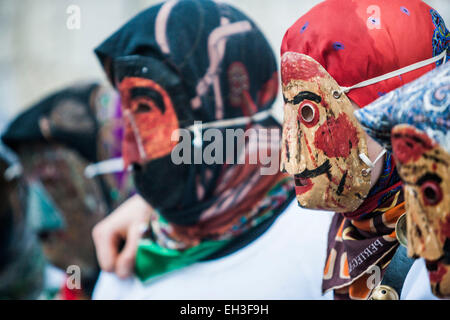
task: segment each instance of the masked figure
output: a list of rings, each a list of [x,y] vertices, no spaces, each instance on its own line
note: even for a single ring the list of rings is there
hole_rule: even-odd
[[[359,154],[367,154],[367,144],[364,133],[353,114],[353,108],[349,99],[344,94],[334,98],[333,93],[338,93],[340,89],[336,82],[318,62],[306,55],[293,52],[288,52],[283,55],[282,62],[283,95],[285,100],[283,130],[282,169],[295,176],[296,192],[299,205],[307,208],[329,210],[340,212],[354,211],[360,206],[370,189],[370,174],[369,167],[359,158]]]
[[[39,297],[44,286],[44,272],[45,260],[34,234],[27,223],[27,211],[28,207],[27,194],[27,187],[21,173],[21,167],[13,153],[2,144],[0,144],[0,194],[1,198],[0,213],[0,300],[7,299],[35,299]]]
[[[275,59],[269,44],[253,22],[240,12],[230,6],[209,1],[168,1],[145,10],[126,24],[95,50],[109,78],[121,95],[125,133],[123,141],[123,155],[126,166],[131,165],[137,191],[154,209],[149,230],[137,253],[136,272],[141,281],[201,261],[223,257],[243,247],[264,232],[280,214],[287,201],[293,197],[292,180],[286,174],[261,175],[261,164],[233,164],[194,162],[197,153],[204,154],[211,142],[202,141],[201,130],[193,121],[202,121],[205,126],[211,126],[225,137],[225,127],[220,120],[237,122],[229,128],[252,129],[279,129],[279,125],[267,115],[276,96],[278,86]],[[182,138],[176,128],[190,131],[187,161],[176,165],[172,159],[172,153]],[[279,141],[280,135],[278,130],[276,136],[263,138],[258,146],[276,152],[279,145],[271,146],[271,140]],[[246,160],[253,152],[247,142],[245,152],[241,146],[236,148]],[[263,116],[259,124],[247,117],[256,115]],[[220,153],[226,146],[220,145]]]
[[[45,255],[50,263],[66,272],[67,268],[72,265],[79,266],[82,274],[81,281],[82,291],[73,292],[68,296],[80,298],[88,297],[98,276],[99,269],[91,236],[92,227],[134,192],[130,178],[124,171],[91,179],[85,175],[87,166],[96,162],[121,156],[120,142],[123,134],[119,100],[115,92],[98,84],[93,83],[74,86],[60,91],[44,99],[21,114],[11,123],[2,137],[3,141],[17,152],[23,165],[25,178],[29,185],[28,200],[30,204],[28,213],[31,226],[39,235]]]
[[[387,94],[367,107],[354,113],[364,128],[371,136],[393,152],[398,164],[400,176],[404,182],[407,222],[408,256],[425,258],[433,293],[440,297],[450,297],[450,232],[450,201],[449,197],[450,157],[450,64],[447,63],[415,81]]]
[[[399,246],[395,236],[395,223],[404,212],[404,199],[400,178],[397,173],[395,160],[366,134],[353,114],[354,109],[362,108],[384,94],[413,80],[441,64],[448,52],[448,32],[437,12],[421,1],[409,1],[407,7],[402,1],[380,1],[375,5],[369,1],[329,0],[316,6],[294,23],[285,34],[281,48],[281,71],[283,94],[285,100],[281,168],[294,176],[297,199],[301,207],[335,211],[328,239],[328,248],[323,280],[323,292],[334,289],[335,299],[366,299],[370,297],[375,286],[367,285],[371,268],[377,267],[384,275]],[[406,27],[408,25],[408,37],[405,37]]]

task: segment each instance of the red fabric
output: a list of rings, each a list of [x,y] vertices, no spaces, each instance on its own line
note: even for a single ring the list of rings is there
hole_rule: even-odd
[[[67,286],[67,276],[65,280],[63,283],[63,284],[60,289],[59,295],[59,299],[62,300],[82,300],[83,298],[83,294],[81,289],[69,289]]]
[[[415,0],[360,0],[356,1],[344,0],[328,0],[316,6],[300,18],[289,28],[284,37],[281,48],[281,54],[290,51],[306,54],[310,56],[320,63],[341,86],[352,86],[362,81],[367,80],[429,58],[433,56],[432,38],[435,27],[430,12],[431,7],[421,1]],[[382,95],[419,77],[434,68],[436,64],[431,64],[417,70],[365,87],[351,90],[347,95],[362,108]]]

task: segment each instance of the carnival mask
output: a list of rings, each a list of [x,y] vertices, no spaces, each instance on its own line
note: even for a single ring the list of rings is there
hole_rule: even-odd
[[[450,290],[450,168],[450,154],[427,136],[424,132],[407,125],[398,125],[392,129],[392,143],[394,154],[398,162],[398,171],[404,182],[404,186],[407,217],[408,256],[421,256],[426,259],[432,290],[436,296],[450,296]]]
[[[178,141],[171,141],[172,133],[179,128],[177,116],[175,112],[172,100],[167,92],[156,79],[146,78],[149,66],[142,66],[139,74],[129,74],[121,80],[118,86],[121,95],[123,112],[125,124],[125,131],[123,145],[123,154],[126,167],[132,163],[138,163],[140,164],[168,155],[175,146]]]
[[[397,169],[404,183],[406,214],[406,236],[409,256],[425,258],[433,293],[439,297],[450,296],[450,173],[450,143],[449,139],[450,117],[450,63],[437,68],[411,83],[389,93],[365,108],[357,111],[355,115],[369,134],[390,150],[391,146],[397,163]],[[402,230],[397,231],[401,237]]]
[[[344,93],[340,93],[340,87],[321,65],[312,58],[306,55],[293,52],[286,52],[282,57],[281,70],[283,95],[285,101],[282,146],[282,158],[281,169],[286,171],[295,177],[296,192],[299,205],[306,208],[328,210],[338,212],[350,212],[358,208],[367,195],[370,189],[370,167],[361,159],[360,155],[367,155],[367,144],[364,132],[353,114],[353,108],[351,102]]]
[[[180,109],[190,101],[185,96],[180,77],[164,63],[151,57],[135,56],[130,56],[117,59],[115,63],[115,71],[116,85],[120,92],[125,129],[122,147],[124,162],[126,167],[133,163],[133,171],[136,187],[139,193],[156,209],[166,209],[178,204],[184,192],[184,187],[188,169],[186,165],[175,165],[171,160],[171,152],[178,142],[177,136],[177,130],[180,126],[175,107],[176,105]],[[182,119],[190,118],[187,116]]]
[[[37,299],[42,292],[45,278],[44,271],[46,262],[42,254],[40,246],[34,234],[30,229],[28,224],[27,209],[28,204],[26,196],[28,187],[26,185],[22,175],[22,168],[15,157],[10,158],[11,153],[5,150],[4,146],[0,144],[0,261],[0,299],[14,300],[31,299]]]
[[[87,163],[79,154],[64,147],[52,145],[35,144],[30,146],[22,147],[19,151],[24,169],[24,173],[30,185],[28,200],[30,204],[29,218],[33,227],[39,235],[45,255],[52,264],[64,270],[71,265],[78,265],[84,274],[84,280],[94,283],[98,274],[98,267],[93,243],[90,235],[93,227],[106,216],[108,208],[102,188],[98,180],[89,179],[84,176],[84,170]]]

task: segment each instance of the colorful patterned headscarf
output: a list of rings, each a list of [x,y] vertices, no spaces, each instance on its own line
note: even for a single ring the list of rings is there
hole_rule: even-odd
[[[448,32],[442,20],[436,11],[421,1],[409,1],[387,0],[374,2],[366,0],[357,1],[335,0],[327,0],[317,5],[293,24],[285,34],[281,48],[281,55],[288,51],[306,54],[319,62],[341,87],[351,87],[359,83],[388,73],[441,54],[448,47],[449,41]],[[335,298],[367,299],[372,291],[367,286],[368,271],[374,264],[384,271],[398,245],[394,229],[396,221],[404,212],[404,205],[400,179],[395,169],[395,162],[388,152],[384,159],[384,169],[379,181],[372,188],[363,204],[354,212],[342,214],[335,214],[330,231],[323,285],[324,292],[335,288]],[[434,68],[439,62],[370,85],[350,90],[346,95],[360,107],[365,106],[384,94],[417,78]]]
[[[275,58],[269,44],[261,32],[249,18],[231,6],[204,0],[171,1],[151,7],[135,17],[97,48],[96,52],[110,80],[121,91],[123,111],[126,117],[124,146],[124,163],[134,163],[134,176],[138,192],[156,209],[153,215],[148,236],[139,247],[137,258],[137,274],[143,280],[187,265],[200,260],[220,257],[241,248],[265,231],[281,212],[293,195],[292,180],[283,174],[260,175],[261,164],[248,164],[248,158],[253,151],[245,153],[246,164],[186,164],[176,165],[172,162],[170,153],[174,146],[170,140],[173,129],[190,127],[195,120],[209,122],[253,115],[258,112],[270,109],[276,97],[278,86]],[[236,127],[243,129],[280,128],[272,118],[262,122]],[[270,149],[272,139],[279,141],[279,130],[276,137],[265,136],[258,146]],[[208,145],[205,141],[199,148],[202,153]]]
[[[417,129],[424,132],[432,139],[450,153],[450,97],[448,93],[450,90],[449,77],[450,79],[450,64],[446,63],[440,67],[433,70],[414,82],[389,93],[373,102],[368,107],[356,111],[355,115],[368,134],[387,149],[392,150],[391,137],[391,131],[394,126],[401,124],[407,124],[413,126]]]

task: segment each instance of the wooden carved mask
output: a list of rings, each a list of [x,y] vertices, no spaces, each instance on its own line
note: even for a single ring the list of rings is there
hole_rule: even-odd
[[[340,212],[347,212],[356,210],[361,204],[370,190],[370,168],[360,159],[360,154],[367,154],[367,144],[364,131],[353,114],[354,109],[351,102],[344,93],[340,93],[338,84],[318,62],[306,55],[293,52],[286,52],[282,57],[282,88],[285,101],[282,146],[282,156],[281,169],[287,172],[295,177],[297,200],[302,207]]]

